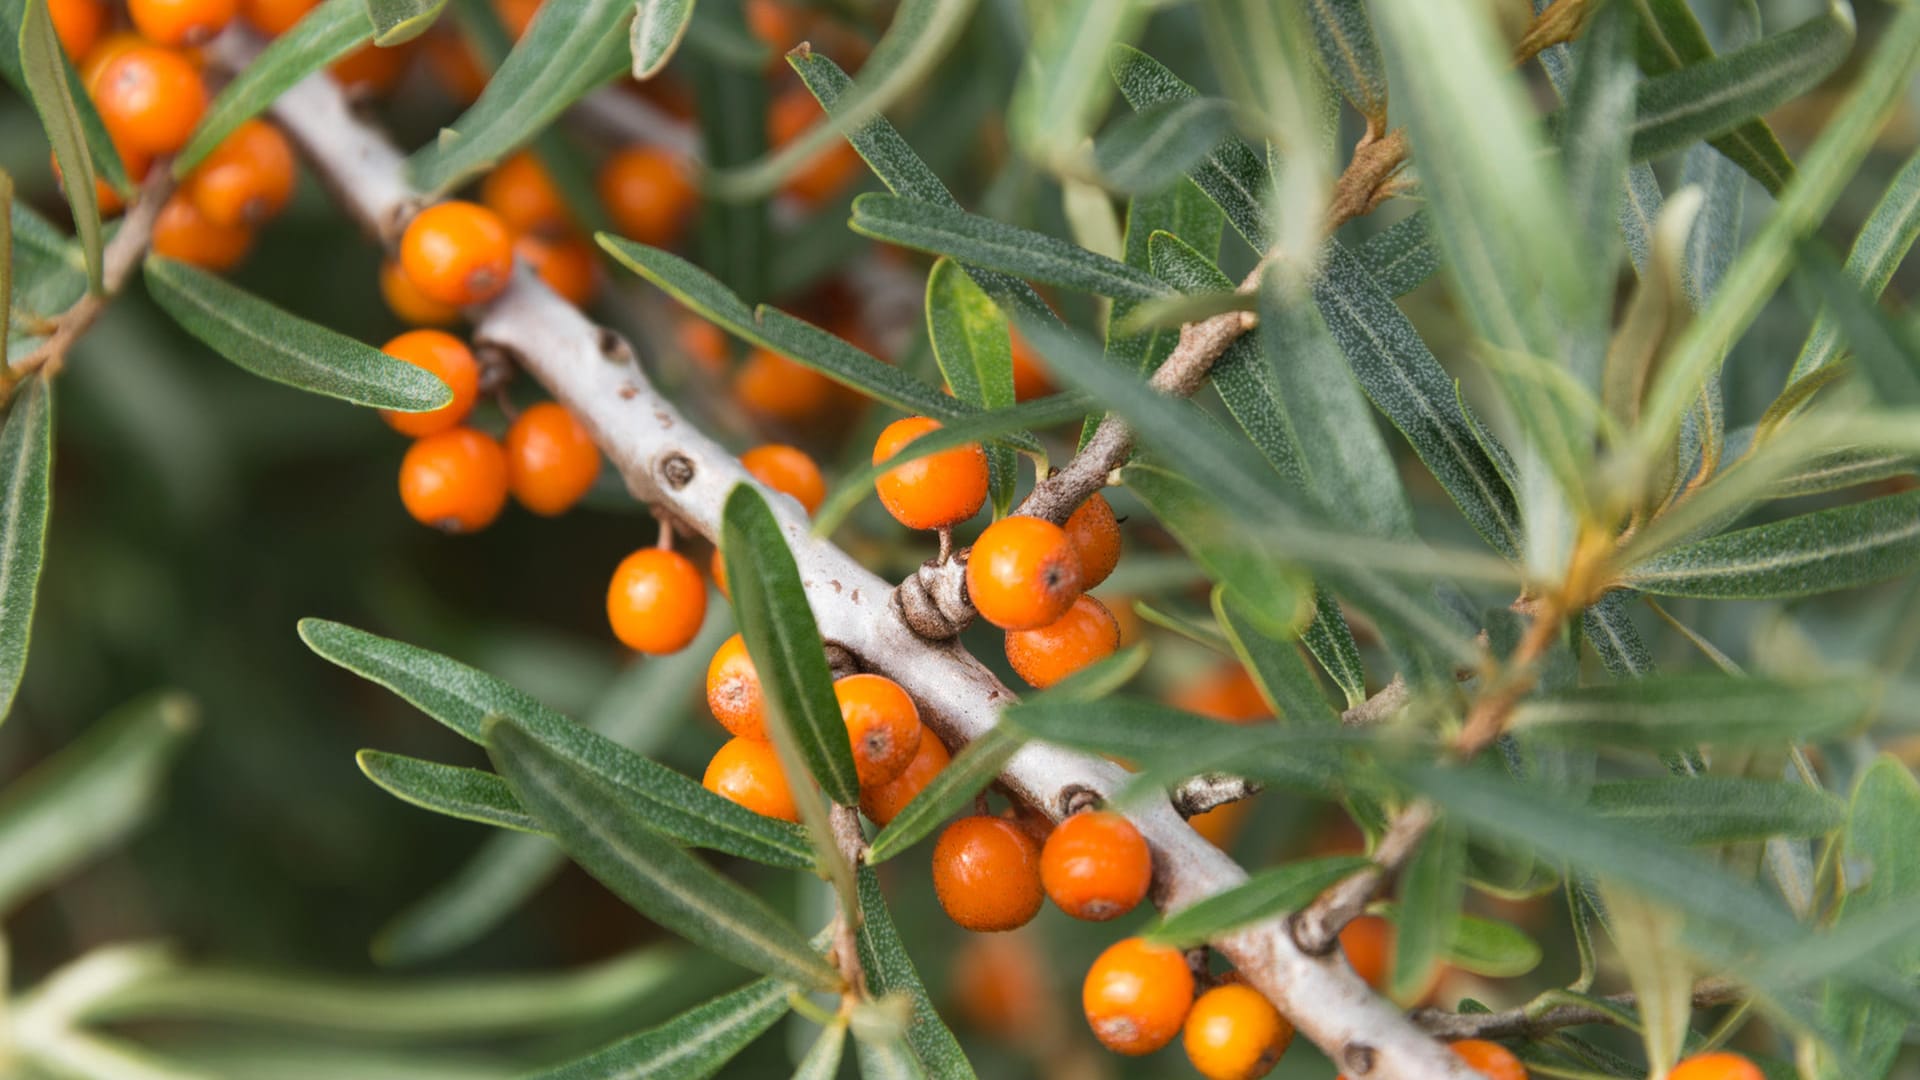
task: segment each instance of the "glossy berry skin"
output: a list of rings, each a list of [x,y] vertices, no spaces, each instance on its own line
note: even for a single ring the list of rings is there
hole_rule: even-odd
[[[1456,1041],[1449,1044],[1449,1048],[1472,1069],[1490,1080],[1528,1080],[1528,1072],[1521,1061],[1510,1051],[1496,1043],[1483,1040],[1470,1039]],[[1670,1080],[1675,1074],[1669,1073]]]
[[[1006,636],[1005,650],[1010,666],[1029,684],[1041,689],[1050,687],[1090,665],[1113,654],[1119,646],[1120,630],[1112,613],[1097,599],[1084,595],[1076,598],[1066,613],[1052,623],[1034,630],[1010,631]]]
[[[1083,984],[1082,1004],[1087,1020],[1098,1040],[1110,1050],[1129,1056],[1145,1055],[1164,1047],[1179,1034],[1193,1003],[1195,982],[1184,955],[1176,948],[1151,944],[1139,938],[1127,938],[1111,946],[1094,961]]]
[[[509,471],[509,489],[518,503],[535,514],[550,517],[564,513],[578,503],[592,487],[599,474],[601,463],[600,453],[583,424],[563,406],[553,402],[540,402],[525,409],[511,424],[504,439]]]
[[[951,762],[950,753],[937,735],[923,726],[916,754],[901,774],[889,783],[861,789],[860,808],[877,825],[885,826],[931,783],[934,778]]]
[[[271,37],[276,36],[290,29],[318,4],[318,0],[241,0],[239,12],[242,19],[264,35]]]
[[[741,635],[735,634],[724,641],[710,662],[707,674],[706,691],[709,707],[716,720],[734,736],[765,742],[770,739],[766,727],[761,683]]]
[[[750,411],[763,417],[795,424],[804,423],[821,417],[835,402],[839,388],[830,378],[783,355],[766,349],[755,349],[734,376],[733,388],[736,398]]]
[[[383,263],[379,276],[379,283],[382,295],[390,311],[403,322],[421,327],[440,327],[454,325],[460,319],[460,309],[456,306],[443,304],[423,294],[400,267],[397,261],[389,259]]]
[[[238,10],[238,0],[128,0],[127,6],[130,18],[141,35],[156,44],[171,47],[200,45],[210,40],[234,18]]]
[[[1668,1073],[1668,1080],[1766,1080],[1763,1071],[1749,1060],[1737,1054],[1725,1052],[1716,1052],[1699,1055],[1682,1061]]]
[[[416,440],[403,457],[400,474],[400,495],[407,510],[417,521],[450,533],[476,532],[492,523],[505,505],[507,494],[507,472],[505,456],[497,440],[470,428],[457,427]]]
[[[1367,984],[1377,990],[1384,985],[1390,971],[1396,937],[1393,924],[1381,916],[1364,914],[1355,918],[1342,928],[1338,936],[1339,944],[1350,966]]]
[[[818,466],[809,455],[794,447],[782,444],[763,444],[740,455],[741,464],[748,472],[767,487],[792,497],[800,503],[809,515],[816,513],[826,496],[825,483]]]
[[[52,23],[63,50],[72,61],[78,63],[94,45],[107,23],[109,14],[107,6],[102,0],[50,0],[48,7]]]
[[[1121,540],[1118,522],[1109,504],[1102,494],[1095,493],[1069,516],[1063,526],[1074,546],[1082,567],[1082,589],[1091,589],[1105,580],[1117,566],[1121,553]]]
[[[480,182],[480,201],[516,233],[533,233],[552,236],[568,231],[572,225],[572,215],[563,197],[544,166],[533,152],[523,150],[507,158]]]
[[[1035,517],[1011,516],[991,524],[973,544],[966,571],[969,596],[980,616],[1006,631],[1032,630],[1047,626],[1064,616],[1081,592],[1081,567],[1070,539],[1060,527]]]
[[[293,194],[296,180],[296,164],[293,150],[284,135],[273,125],[255,118],[243,122],[194,170],[186,186],[196,206],[207,219],[222,226],[257,226],[281,212]]]
[[[452,393],[452,401],[438,409],[414,413],[382,410],[380,414],[389,426],[401,434],[417,438],[448,430],[463,423],[477,400],[480,374],[478,363],[462,340],[442,331],[423,329],[400,334],[382,346],[382,352],[432,373],[448,386]]]
[[[881,474],[874,483],[883,506],[900,523],[914,529],[934,529],[953,526],[974,516],[986,500],[988,485],[987,458],[980,444],[970,443],[910,460]],[[878,465],[891,459],[912,442],[941,428],[939,422],[925,417],[908,417],[889,424],[876,440],[871,463]]]
[[[949,917],[962,927],[979,933],[1013,930],[1031,920],[1043,904],[1043,892],[1039,873],[1040,845],[1026,830],[1012,821],[983,814],[957,819],[942,832],[933,852],[933,877],[938,899]]]
[[[1152,878],[1151,854],[1143,837],[1125,817],[1109,811],[1085,811],[1066,818],[1050,833],[1042,850],[1041,869],[1043,888],[1054,904],[1071,917],[1091,921],[1105,921],[1128,913],[1145,897]]]
[[[198,70],[182,54],[153,45],[135,45],[118,52],[100,70],[94,90],[95,104],[104,125],[118,144],[156,156],[173,154],[185,146],[205,111],[209,97]]]
[[[1190,1063],[1208,1080],[1254,1080],[1269,1073],[1290,1045],[1295,1030],[1262,994],[1246,985],[1228,983],[1206,991],[1194,1003],[1185,1024],[1183,1041]]]
[[[835,680],[834,690],[848,734],[860,788],[881,786],[901,776],[917,753],[923,729],[914,702],[898,684],[880,675],[861,673]]]
[[[485,302],[500,294],[509,283],[513,262],[512,235],[495,213],[472,202],[449,200],[423,210],[408,223],[400,242],[399,259],[403,270],[423,294],[440,303],[461,307]]]
[[[681,235],[693,214],[698,195],[681,161],[667,152],[652,147],[630,147],[611,154],[601,166],[596,178],[597,192],[618,232],[629,239],[655,247],[668,247]]]
[[[526,233],[515,239],[513,247],[516,258],[527,264],[544,283],[558,295],[576,307],[583,307],[592,302],[600,286],[600,269],[593,246],[578,236],[549,237]]]
[[[709,763],[703,778],[703,787],[761,815],[793,822],[799,822],[799,814],[783,770],[771,743],[735,737],[722,746]]]
[[[154,222],[151,244],[154,253],[217,272],[228,270],[242,261],[250,250],[253,238],[252,231],[244,226],[223,227],[207,220],[184,193],[175,192],[162,207]]]
[[[696,566],[682,554],[661,548],[643,548],[632,553],[617,567],[609,587],[607,606],[610,624],[617,638],[631,649],[656,656],[682,650],[696,636],[704,620],[707,602],[706,585]]]

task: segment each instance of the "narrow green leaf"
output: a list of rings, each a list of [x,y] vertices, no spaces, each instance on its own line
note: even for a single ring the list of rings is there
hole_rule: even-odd
[[[372,750],[361,750],[355,760],[369,780],[400,799],[436,813],[523,832],[544,833],[544,827],[525,811],[504,780],[488,772]]]
[[[8,716],[25,670],[39,579],[45,552],[45,535],[50,506],[53,412],[52,389],[44,377],[35,375],[18,386],[0,425],[0,722]]]
[[[1351,629],[1337,599],[1321,587],[1316,593],[1316,615],[1302,635],[1303,642],[1327,674],[1346,696],[1349,707],[1356,706],[1367,697],[1365,668]]]
[[[17,44],[22,77],[64,179],[63,187],[85,258],[90,291],[103,293],[102,226],[95,179],[95,163],[86,138],[73,82],[69,80],[69,69],[46,0],[27,0],[21,14]]]
[[[1731,532],[1665,551],[1626,570],[1625,584],[1658,595],[1722,598],[1779,598],[1811,595],[1861,586],[1906,574],[1920,563],[1920,492],[1908,492],[1820,511]]]
[[[1327,702],[1301,654],[1297,638],[1266,634],[1243,610],[1242,602],[1230,596],[1223,587],[1215,588],[1212,600],[1215,619],[1247,671],[1253,676],[1267,702],[1285,723],[1314,725],[1338,725],[1340,717]]]
[[[1891,405],[1910,405],[1920,401],[1920,341],[1861,290],[1825,247],[1812,240],[1803,240],[1799,245],[1794,282],[1818,296],[1822,306],[1815,310],[1831,319],[1850,348],[1856,369],[1864,376],[1880,400]]]
[[[1024,59],[1022,75],[1009,106],[1008,127],[1028,157],[1057,172],[1069,166],[1103,110],[1112,89],[1102,70],[1102,61],[1111,45],[1132,40],[1143,21],[1148,7],[1137,0],[1065,0],[1033,12],[1034,37]]]
[[[954,262],[944,258],[937,261],[928,277],[925,303],[929,337],[936,361],[955,397],[990,411],[1009,408],[1015,404],[1011,346],[1006,320],[990,299]],[[1010,508],[1017,479],[1017,460],[1011,447],[989,447],[990,494],[997,516]]]
[[[1430,217],[1424,213],[1412,213],[1367,240],[1355,252],[1364,268],[1379,287],[1391,296],[1400,297],[1418,287],[1439,270],[1441,263],[1438,241],[1433,232]]]
[[[1464,835],[1443,821],[1430,830],[1400,875],[1398,921],[1390,989],[1394,999],[1404,1001],[1421,996],[1456,934],[1466,887],[1466,845]]]
[[[877,865],[907,849],[935,830],[997,777],[1023,741],[1001,726],[996,726],[972,741],[917,795],[896,816],[875,838],[864,861],[869,865]]]
[[[1308,0],[1306,7],[1322,63],[1348,101],[1377,129],[1385,131],[1389,98],[1385,65],[1376,42],[1364,0]]]
[[[1219,99],[1201,97],[1160,102],[1121,120],[1106,131],[1096,143],[1094,158],[1103,183],[1114,191],[1136,195],[1157,192],[1183,177],[1233,131],[1232,104]]]
[[[1581,687],[1524,701],[1516,710],[1511,728],[1534,736],[1579,743],[1648,746],[1672,750],[1707,742],[1722,745],[1764,745],[1789,739],[1810,738],[1843,730],[1863,719],[1871,702],[1871,686],[1853,678],[1792,682],[1691,674],[1647,677],[1627,682]]]
[[[1241,884],[1168,915],[1143,935],[1150,941],[1182,949],[1197,946],[1241,928],[1303,907],[1333,883],[1368,865],[1368,860],[1360,856],[1339,855],[1312,858],[1257,872]]]
[[[1607,671],[1617,678],[1638,678],[1654,672],[1654,662],[1651,652],[1631,620],[1627,609],[1634,596],[1630,590],[1615,590],[1608,593],[1583,612],[1582,623],[1584,633],[1595,649]]]
[[[1587,280],[1582,288],[1609,292],[1615,283],[1620,217],[1637,78],[1630,50],[1633,32],[1632,9],[1628,4],[1601,5],[1583,28],[1572,75],[1562,91],[1567,103],[1559,139],[1570,207],[1578,217],[1578,227],[1590,266],[1577,268]],[[1571,366],[1589,388],[1596,385],[1610,305],[1593,304],[1585,308],[1586,324],[1568,328]]]
[[[912,1002],[913,1014],[907,1028],[906,1040],[930,1080],[974,1080],[975,1073],[961,1047],[932,1005],[927,991],[891,919],[874,869],[863,866],[858,873],[861,922],[855,941],[870,992],[879,996],[896,993],[906,995]]]
[[[1920,151],[1915,152],[1897,172],[1852,243],[1846,262],[1846,274],[1869,296],[1878,298],[1920,234]],[[1825,314],[1817,321],[1795,362],[1788,379],[1796,382],[1836,361],[1841,356],[1839,327]]]
[[[1657,76],[1714,58],[1714,53],[1705,32],[1685,0],[1633,0],[1639,13],[1637,58],[1644,73]],[[1709,143],[1761,183],[1772,194],[1777,196],[1794,174],[1794,165],[1765,121],[1755,119],[1739,126],[1731,133],[1711,139]]]
[[[88,287],[84,257],[76,242],[26,205],[24,200],[14,200],[8,222],[12,240],[10,340],[5,344],[10,355],[19,356],[45,338],[45,327],[85,295]]]
[[[134,187],[89,95],[72,63],[64,63],[66,79],[95,168],[113,189],[123,195],[131,195]],[[18,49],[22,21],[29,0],[0,0],[0,78],[24,99],[31,97]]]
[[[796,1067],[792,1080],[834,1080],[838,1077],[843,1057],[848,1025],[844,1019],[837,1018],[824,1028],[804,1057]]]
[[[424,369],[291,314],[203,270],[169,258],[151,255],[145,262],[145,277],[151,298],[184,329],[237,366],[266,379],[357,404],[411,412],[437,409],[451,400],[451,392],[442,381]]]
[[[1825,453],[1817,456],[1799,469],[1777,481],[1767,492],[1768,498],[1783,499],[1830,492],[1920,472],[1920,460],[1905,452],[1850,448]]]
[[[1163,234],[1178,237],[1208,260],[1219,251],[1225,218],[1211,200],[1188,180],[1182,179],[1155,193],[1136,196],[1128,201],[1123,259],[1133,267],[1152,271],[1152,236]],[[1109,307],[1104,351],[1108,361],[1118,366],[1144,372],[1156,371],[1178,343],[1179,327],[1134,330],[1131,325],[1143,306],[1116,299]],[[1091,415],[1083,426],[1082,445],[1089,439],[1103,417]]]
[[[1626,822],[1652,835],[1677,844],[1718,844],[1767,839],[1773,836],[1818,837],[1838,828],[1845,820],[1845,807],[1832,796],[1797,783],[1719,776],[1603,781],[1595,785],[1589,794],[1589,804],[1607,817]],[[1780,702],[1778,708],[1791,708],[1798,702]]]
[[[1264,163],[1252,147],[1239,137],[1229,135],[1189,172],[1190,179],[1223,210],[1228,220],[1256,251],[1264,253],[1270,244],[1271,227],[1267,209],[1271,184]],[[1152,58],[1128,45],[1116,45],[1107,54],[1110,71],[1123,96],[1136,111],[1197,97],[1199,93]]]
[[[368,18],[374,29],[374,44],[380,47],[396,46],[416,38],[432,27],[448,0],[364,0]]]
[[[1512,978],[1527,974],[1537,968],[1543,958],[1540,946],[1522,930],[1505,922],[1463,915],[1457,922],[1454,935],[1446,948],[1446,960],[1452,965],[1473,973],[1492,978]]]
[[[1650,902],[1633,890],[1616,887],[1604,878],[1597,885],[1608,914],[1608,928],[1636,997],[1635,1005],[1652,1075],[1664,1076],[1681,1055],[1692,1014],[1692,968],[1690,958],[1680,944],[1681,919],[1676,912]]]
[[[657,75],[666,65],[678,48],[692,23],[696,0],[638,0],[630,33],[631,70],[633,78],[644,81]]]
[[[620,791],[511,720],[489,719],[483,737],[493,763],[523,804],[547,829],[575,861],[638,911],[696,945],[749,968],[822,989],[837,987],[840,977],[786,919],[759,897],[723,876],[648,827],[625,807]]]
[[[1834,921],[1836,934],[1890,913],[1913,911],[1920,896],[1920,851],[1912,842],[1913,822],[1920,818],[1920,786],[1906,765],[1888,755],[1881,755],[1861,775],[1853,791],[1839,865],[1847,881]],[[1823,1080],[1888,1075],[1911,1020],[1902,1009],[1863,990],[1837,984],[1826,987],[1819,1007],[1827,1026],[1845,1036],[1836,1061],[1833,1053],[1823,1054],[1818,1076]],[[1910,933],[1905,940],[1882,951],[1879,959],[1910,980],[1920,969],[1920,953]]]
[[[1271,634],[1284,635],[1296,631],[1310,616],[1311,599],[1305,582],[1270,550],[1261,549],[1243,532],[1232,527],[1223,507],[1208,498],[1201,488],[1173,472],[1149,466],[1131,466],[1126,473],[1126,483],[1147,505],[1149,509],[1206,571],[1225,588],[1256,626]]]
[[[790,1011],[795,986],[780,979],[764,978],[686,1012],[665,1023],[622,1040],[581,1059],[528,1075],[528,1080],[604,1080],[615,1077],[621,1080],[703,1080],[720,1072],[728,1062]]]

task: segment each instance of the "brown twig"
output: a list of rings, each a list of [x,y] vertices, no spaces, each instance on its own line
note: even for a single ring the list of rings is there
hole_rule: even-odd
[[[1457,1013],[1433,1008],[1417,1009],[1410,1018],[1429,1033],[1444,1039],[1483,1038],[1524,1038],[1537,1037],[1562,1028],[1594,1024],[1612,1024],[1618,1022],[1611,1013],[1599,1007],[1575,1002],[1556,1002],[1531,1005],[1495,1013]],[[1696,983],[1692,993],[1692,1004],[1697,1008],[1729,1004],[1743,998],[1742,990],[1732,981],[1721,978],[1709,978]],[[1623,993],[1602,998],[1607,1004],[1628,1009],[1636,1007],[1635,994]]]
[[[850,996],[865,999],[867,992],[856,937],[859,926],[858,911],[843,911],[836,914],[833,926],[834,957]],[[834,803],[829,808],[829,822],[836,846],[848,865],[857,868],[865,858],[867,846],[856,808]]]
[[[1294,942],[1308,955],[1325,955],[1332,951],[1342,929],[1361,913],[1413,853],[1435,818],[1434,807],[1423,798],[1410,804],[1395,818],[1373,853],[1371,865],[1338,881],[1292,917],[1290,927]]]

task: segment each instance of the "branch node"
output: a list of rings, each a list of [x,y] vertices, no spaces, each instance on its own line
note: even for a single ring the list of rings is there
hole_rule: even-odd
[[[964,584],[967,551],[953,554],[943,562],[937,559],[927,561],[912,575],[902,581],[893,592],[893,603],[908,627],[919,637],[936,642],[953,639],[970,624],[976,615]]]
[[[1258,783],[1226,773],[1212,772],[1192,777],[1177,785],[1171,793],[1171,800],[1176,810],[1185,818],[1190,818],[1223,805],[1243,800],[1259,792],[1262,788]]]
[[[1352,1043],[1343,1052],[1342,1057],[1345,1069],[1356,1076],[1364,1077],[1372,1075],[1377,1062],[1377,1053],[1373,1047],[1362,1043]]]
[[[634,363],[635,353],[632,346],[619,334],[608,327],[596,327],[596,346],[604,357],[614,363],[624,365]]]
[[[845,646],[838,643],[829,641],[825,643],[825,653],[832,676],[836,681],[860,672],[861,668],[856,654]]]
[[[511,379],[515,366],[515,358],[510,349],[497,343],[476,341],[472,350],[479,369],[479,389],[482,394],[491,394],[504,388]]]
[[[1062,819],[1092,808],[1102,800],[1100,793],[1084,786],[1075,784],[1062,789],[1059,795],[1059,806]]]
[[[696,468],[692,460],[683,454],[675,452],[668,455],[662,460],[659,468],[661,477],[669,490],[677,491],[686,487],[696,476]]]

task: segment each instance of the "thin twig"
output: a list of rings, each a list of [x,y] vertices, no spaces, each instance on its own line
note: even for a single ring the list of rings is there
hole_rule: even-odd
[[[1411,1015],[1411,1019],[1434,1036],[1451,1040],[1466,1038],[1526,1038],[1540,1036],[1562,1028],[1585,1025],[1618,1023],[1613,1014],[1599,1007],[1573,1002],[1526,1006],[1495,1013],[1457,1013],[1435,1008],[1417,1009]],[[1744,993],[1734,982],[1721,978],[1708,978],[1696,984],[1692,993],[1692,1004],[1697,1008],[1728,1004],[1742,999]],[[1600,1001],[1625,1009],[1634,1009],[1637,1003],[1634,993],[1624,993],[1603,997]]]
[[[835,961],[851,996],[866,998],[865,981],[856,941],[860,912],[856,910],[837,912],[833,927]],[[829,810],[829,821],[836,847],[849,866],[858,867],[865,858],[867,846],[856,808],[834,803]]]
[[[1370,865],[1336,882],[1292,918],[1291,929],[1294,942],[1309,955],[1323,955],[1332,951],[1342,929],[1361,913],[1413,853],[1435,818],[1435,810],[1427,800],[1418,799],[1406,807],[1393,821],[1377,846]]]

